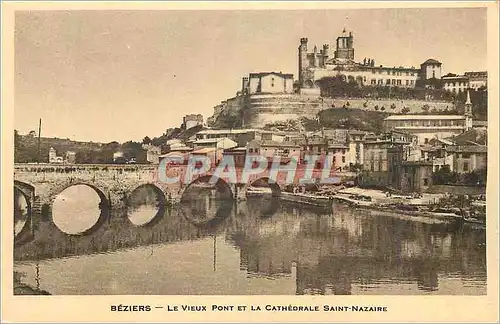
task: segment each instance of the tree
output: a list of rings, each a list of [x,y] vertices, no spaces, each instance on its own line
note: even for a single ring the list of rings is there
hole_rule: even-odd
[[[448,165],[445,165],[442,167],[437,171],[432,174],[433,183],[438,185],[451,184],[456,183],[458,180],[458,173],[451,171]]]
[[[147,136],[145,136],[142,141],[143,144],[149,144],[151,143],[151,139]]]
[[[20,155],[21,143],[21,137],[19,134],[18,130],[14,130],[14,161],[16,162],[20,162],[19,159]]]

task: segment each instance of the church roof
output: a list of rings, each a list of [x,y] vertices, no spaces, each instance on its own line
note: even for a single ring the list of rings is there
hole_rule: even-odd
[[[427,60],[423,63],[421,65],[437,64],[441,64],[442,63],[434,59],[429,59]]]

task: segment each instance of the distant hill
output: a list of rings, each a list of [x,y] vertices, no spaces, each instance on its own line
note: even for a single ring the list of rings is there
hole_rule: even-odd
[[[56,150],[58,155],[63,155],[68,151],[80,152],[100,150],[103,144],[101,143],[84,142],[74,141],[68,139],[40,137],[40,162],[48,162],[48,156],[49,150],[52,146]],[[38,162],[38,137],[31,135],[20,135],[15,130],[15,163],[23,163]]]

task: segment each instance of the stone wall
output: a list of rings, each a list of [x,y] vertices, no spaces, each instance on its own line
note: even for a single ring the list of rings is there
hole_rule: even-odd
[[[350,108],[361,109],[369,111],[384,111],[389,113],[400,114],[405,107],[409,109],[409,114],[419,113],[423,113],[422,106],[427,105],[430,111],[434,110],[441,111],[454,109],[456,107],[452,103],[448,102],[413,100],[392,100],[386,99],[370,100],[359,98],[323,98],[316,96],[312,96],[296,94],[264,94],[262,95],[251,95],[246,105],[243,109],[243,123],[244,127],[257,128],[263,127],[269,123],[291,119],[298,119],[302,117],[313,118],[320,112],[325,109],[334,108]]]

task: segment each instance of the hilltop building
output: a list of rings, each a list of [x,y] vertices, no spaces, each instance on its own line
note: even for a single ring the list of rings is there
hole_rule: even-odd
[[[476,90],[487,87],[487,71],[482,71],[480,72],[465,72],[464,75],[458,75],[450,73],[443,76],[442,78],[443,88],[448,91],[455,93],[466,91],[468,89],[472,89]]]
[[[243,77],[242,82],[242,90],[243,94],[273,93],[293,93],[293,74],[287,74],[280,72],[262,72],[258,73],[250,73],[248,77]]]
[[[465,106],[465,111],[463,115],[392,115],[384,119],[385,128],[390,130],[392,129],[407,132],[416,135],[418,138],[418,144],[428,144],[431,139],[436,138],[445,138],[455,136],[473,128],[472,113],[472,104],[470,98],[470,94],[468,91]]]
[[[301,38],[298,50],[298,67],[299,77],[297,85],[301,93],[310,94],[319,94],[320,79],[327,77],[341,76],[346,81],[354,81],[361,85],[384,85],[409,88],[414,88],[418,79],[426,80],[432,78],[441,79],[441,67],[442,63],[434,59],[430,59],[422,63],[419,68],[411,67],[389,67],[375,64],[375,60],[371,58],[364,58],[362,62],[355,62],[354,36],[351,31],[347,34],[344,28],[341,36],[337,37],[335,50],[331,56],[328,44],[323,45],[322,49],[318,50],[316,46],[314,46],[313,52],[308,52],[308,38]]]
[[[203,116],[200,114],[190,114],[183,117],[183,121],[182,128],[186,130],[194,127],[199,125],[203,125]]]

